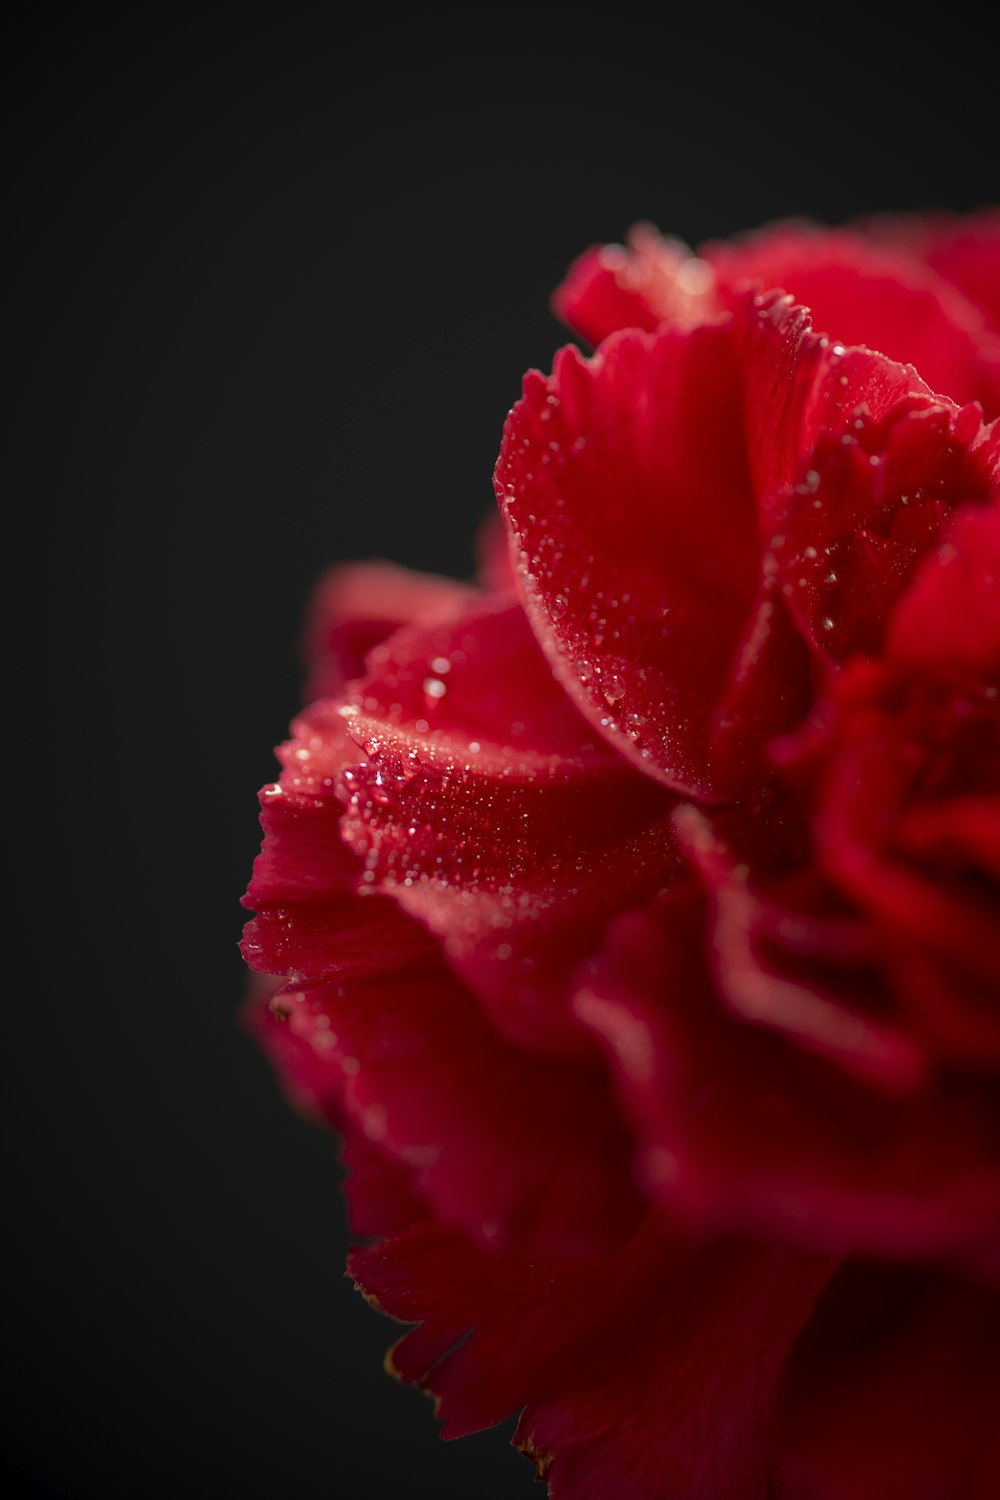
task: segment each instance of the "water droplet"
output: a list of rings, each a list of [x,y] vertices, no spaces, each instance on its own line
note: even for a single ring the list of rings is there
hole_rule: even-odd
[[[605,701],[611,706],[617,704],[624,698],[626,690],[626,683],[619,674],[613,673],[603,681],[602,691]]]

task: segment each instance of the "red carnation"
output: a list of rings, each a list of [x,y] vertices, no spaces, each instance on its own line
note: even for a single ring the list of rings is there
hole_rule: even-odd
[[[433,1393],[448,1437],[521,1414],[516,1438],[559,1500],[905,1500],[1000,1492],[995,1417],[1000,1395],[1000,449],[1000,217],[965,218],[877,219],[842,231],[791,223],[694,254],[646,227],[574,264],[554,306],[597,351],[561,350],[550,377],[532,370],[507,421],[495,476],[507,554],[490,538],[479,585],[412,576],[385,563],[335,571],[320,587],[308,636],[315,701],[295,724],[279,781],[262,792],[264,842],[249,892],[244,955],[267,980],[247,1014],[293,1100],[341,1133],[356,1246],[348,1270],[372,1301],[412,1328],[391,1351],[397,1373]]]

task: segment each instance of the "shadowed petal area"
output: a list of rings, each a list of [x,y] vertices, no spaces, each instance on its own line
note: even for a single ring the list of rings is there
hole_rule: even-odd
[[[338,1125],[341,1118],[384,1156],[406,1168],[409,1188],[423,1197],[446,1222],[460,1226],[482,1243],[504,1245],[511,1240],[571,1253],[604,1245],[633,1225],[643,1203],[629,1176],[630,1139],[614,1108],[603,1068],[536,1056],[499,1039],[464,986],[438,960],[424,965],[313,987],[287,985],[256,1018],[258,1039],[297,1092],[308,1091],[325,1101],[324,1113]],[[358,1188],[358,1203],[368,1220],[374,1213],[371,1179]]]
[[[1000,1492],[1000,1446],[996,1417],[1000,1404],[1000,1374],[995,1356],[1000,1339],[1000,1301],[995,1290],[878,1266],[846,1265],[819,1300],[814,1316],[787,1368],[776,1422],[774,1470],[781,1495],[797,1500],[990,1500]]]
[[[649,1215],[637,1232],[609,1255],[573,1261],[514,1254],[490,1255],[428,1223],[384,1244],[352,1253],[349,1270],[364,1293],[395,1318],[421,1324],[392,1348],[391,1369],[434,1394],[447,1438],[489,1426],[525,1406],[515,1440],[547,1479],[552,1500],[602,1500],[618,1495],[643,1500],[758,1500],[764,1488],[768,1418],[785,1359],[833,1265],[822,1257],[728,1241],[695,1251],[686,1249]]]
[[[601,957],[581,967],[575,1011],[601,1038],[619,1079],[619,1099],[641,1137],[640,1178],[681,1218],[707,1227],[737,1227],[843,1253],[869,1251],[917,1258],[943,1256],[1000,1274],[1000,1131],[992,1082],[967,1076],[933,1079],[913,1096],[893,1097],[873,1089],[778,1034],[734,1020],[721,1009],[702,955],[711,949],[712,934],[703,894],[694,886],[680,886],[644,911],[616,919]]]
[[[864,921],[828,889],[813,868],[792,865],[768,880],[766,872],[776,838],[770,829],[768,857],[761,857],[760,831],[737,814],[712,820],[690,805],[674,814],[679,838],[710,897],[711,935],[707,959],[720,999],[739,1018],[786,1035],[805,1050],[830,1059],[852,1074],[893,1094],[911,1093],[927,1080],[927,1062],[919,1039],[907,1031],[906,1023],[886,1008],[875,945]],[[730,845],[722,834],[727,822],[741,841]],[[772,823],[780,826],[781,808],[773,808]]]
[[[774,757],[786,770],[812,778],[812,828],[818,866],[860,915],[878,951],[899,1009],[931,1048],[972,1068],[985,1069],[1000,1061],[1000,515],[996,509],[963,510],[937,551],[926,558],[892,619],[881,660],[855,662],[831,680],[830,693],[797,736],[774,746]]]
[[[486,1004],[496,1025],[514,1039],[559,1052],[589,1053],[593,1045],[565,1009],[565,989],[572,967],[592,947],[609,915],[665,886],[677,867],[668,793],[633,772],[587,724],[554,681],[518,603],[508,597],[488,602],[446,626],[402,631],[371,653],[369,676],[354,685],[350,700],[339,712],[354,744],[335,780],[344,804],[342,830],[369,888],[386,892],[442,941],[444,955]]]

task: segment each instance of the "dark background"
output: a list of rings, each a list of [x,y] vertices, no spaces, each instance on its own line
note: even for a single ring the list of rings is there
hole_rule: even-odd
[[[444,1446],[427,1402],[384,1376],[380,1356],[394,1333],[342,1279],[346,1239],[334,1143],[293,1115],[235,1019],[243,988],[239,901],[258,842],[255,795],[299,698],[298,636],[307,589],[327,562],[377,554],[440,571],[468,573],[505,414],[529,364],[547,365],[565,335],[548,312],[548,296],[574,255],[645,217],[695,243],[796,212],[835,221],[873,209],[971,208],[998,197],[995,98],[988,39],[963,22],[961,37],[877,30],[869,13],[801,30],[754,12],[753,27],[661,11],[658,28],[628,7],[556,16],[491,9],[474,29],[419,14],[399,24],[378,7],[345,23],[308,9],[188,16],[144,8],[141,21],[35,6],[7,29],[5,89],[10,468],[6,489],[9,721],[4,833],[11,874],[5,996],[7,1208],[3,1412],[11,1494],[264,1500],[403,1494],[447,1497],[536,1494],[531,1467],[505,1445],[510,1429]]]

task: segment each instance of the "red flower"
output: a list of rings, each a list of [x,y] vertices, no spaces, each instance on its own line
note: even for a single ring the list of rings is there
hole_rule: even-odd
[[[998,365],[1000,218],[986,213],[968,220],[876,220],[852,231],[788,225],[695,255],[646,229],[576,262],[554,304],[598,349],[590,360],[567,347],[548,376],[532,371],[506,425],[495,480],[510,562],[488,541],[480,586],[417,577],[381,564],[337,572],[320,587],[309,636],[316,701],[295,724],[279,782],[262,793],[265,839],[248,895],[247,961],[272,980],[250,1004],[249,1019],[294,1100],[342,1133],[357,1246],[349,1270],[372,1300],[413,1327],[391,1354],[399,1375],[432,1391],[449,1437],[522,1413],[517,1438],[558,1497],[711,1500],[902,1500],[999,1492],[1000,1296],[1000,453]]]

